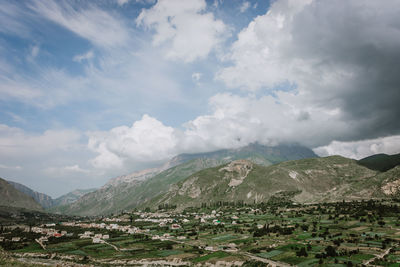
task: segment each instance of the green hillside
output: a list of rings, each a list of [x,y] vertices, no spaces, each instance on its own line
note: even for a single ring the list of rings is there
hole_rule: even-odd
[[[242,159],[248,159],[261,165],[268,166],[274,163],[292,159],[296,159],[308,157],[317,157],[310,149],[299,146],[282,146],[270,147],[257,144],[253,144],[248,146],[236,149],[226,149],[208,153],[190,154],[182,154],[170,160],[167,164],[174,167],[168,169],[154,176],[143,181],[133,180],[127,183],[122,183],[111,186],[106,186],[83,196],[75,202],[71,204],[52,208],[51,211],[61,213],[79,215],[95,215],[115,213],[125,210],[132,209],[162,193],[166,192],[170,186],[201,170],[227,163],[233,160]]]
[[[6,181],[10,184],[16,189],[21,192],[25,194],[30,196],[44,208],[48,208],[54,205],[54,200],[49,196],[43,193],[41,193],[37,192],[22,184],[11,181]]]
[[[30,210],[35,210],[39,211],[43,210],[43,209],[40,204],[35,201],[32,197],[26,194],[21,192],[14,187],[5,180],[1,178],[0,179],[0,206],[13,207],[24,208]]]
[[[389,170],[400,164],[400,154],[391,155],[383,154],[377,154],[365,158],[358,161],[358,165],[359,164],[368,168],[379,171],[384,172]]]
[[[160,193],[168,190],[169,185],[179,181],[202,169],[221,164],[221,162],[217,160],[205,159],[196,159],[169,169],[145,181],[138,181],[135,183],[128,183],[117,186],[113,186],[105,187],[85,195],[75,202],[69,205],[55,207],[52,211],[66,214],[83,215],[93,215],[117,213],[123,210],[131,209],[148,200]]]
[[[280,197],[284,195],[290,195],[294,201],[304,203],[312,202],[337,201],[355,199],[365,199],[384,196],[380,187],[388,183],[383,181],[383,175],[358,164],[357,161],[337,156],[289,161],[267,167],[258,165],[246,160],[235,161],[224,165],[200,171],[171,187],[169,191],[143,204],[142,207],[149,206],[155,208],[162,204],[176,205],[179,207],[198,206],[202,203],[242,201],[249,203],[267,202],[272,197]],[[386,180],[394,181],[397,175],[393,175]],[[379,186],[371,187],[369,181]]]
[[[98,189],[93,188],[91,189],[77,189],[61,196],[53,200],[53,206],[67,205],[76,201],[81,197],[86,194],[94,191]]]

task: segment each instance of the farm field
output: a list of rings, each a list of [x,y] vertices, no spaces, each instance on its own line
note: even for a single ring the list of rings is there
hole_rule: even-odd
[[[167,265],[200,265],[217,263],[228,266],[263,266],[267,264],[277,264],[281,266],[359,266],[364,265],[399,266],[400,260],[400,208],[398,202],[370,201],[339,202],[303,205],[291,204],[264,204],[250,205],[242,203],[235,205],[220,203],[200,208],[189,208],[179,213],[172,210],[137,211],[130,213],[123,213],[112,217],[84,219],[78,221],[56,222],[35,226],[29,225],[11,228],[5,225],[1,227],[0,242],[3,252],[9,260],[39,264],[51,261],[72,262],[85,266],[92,264],[97,266],[158,264]]]

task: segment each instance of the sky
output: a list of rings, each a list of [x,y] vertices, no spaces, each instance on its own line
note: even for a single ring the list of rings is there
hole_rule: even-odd
[[[99,0],[95,1],[73,0],[31,0],[17,1],[5,0],[0,2],[0,177],[22,183],[37,191],[56,197],[78,188],[100,187],[110,178],[157,165],[180,153],[192,153],[239,147],[256,142],[267,145],[296,144],[312,148],[319,156],[338,155],[358,159],[377,153],[395,154],[400,152],[400,6],[398,1],[352,0],[348,1],[330,0],[209,0]]]

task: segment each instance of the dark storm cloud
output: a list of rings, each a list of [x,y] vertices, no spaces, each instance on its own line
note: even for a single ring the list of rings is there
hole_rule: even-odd
[[[234,65],[221,71],[218,77],[232,87],[239,87],[246,90],[273,90],[276,85],[289,81],[298,85],[299,96],[289,104],[301,110],[321,108],[338,112],[339,120],[326,116],[325,120],[332,120],[331,128],[346,127],[337,131],[319,129],[321,134],[315,140],[315,145],[322,145],[334,140],[349,141],[400,134],[400,124],[398,120],[400,113],[400,15],[400,6],[398,1],[344,1],[318,0],[314,1],[276,1],[268,13],[255,19],[240,35],[232,50],[231,59]],[[299,141],[294,130],[293,141]],[[310,119],[316,119],[311,112]]]
[[[342,71],[347,79],[338,82],[338,86],[330,91],[324,90],[315,92],[323,105],[340,107],[343,113],[343,119],[356,126],[346,138],[355,140],[396,134],[400,133],[400,124],[398,120],[400,113],[400,19],[400,6],[397,1],[316,1],[301,11],[294,21],[292,32],[294,48],[293,54],[314,62],[315,67],[335,72]]]

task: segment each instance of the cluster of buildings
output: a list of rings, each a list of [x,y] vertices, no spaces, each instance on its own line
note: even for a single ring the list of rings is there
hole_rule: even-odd
[[[121,225],[113,223],[112,224],[100,223],[91,223],[71,222],[62,222],[61,225],[68,226],[78,227],[83,228],[87,228],[102,229],[119,231],[124,232],[130,234],[140,233],[144,233],[149,231],[148,229],[144,230],[141,229],[137,227],[128,225]]]

